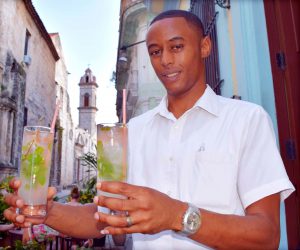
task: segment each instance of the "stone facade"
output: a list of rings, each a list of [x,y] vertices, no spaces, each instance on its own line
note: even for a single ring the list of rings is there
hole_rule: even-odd
[[[25,96],[26,74],[21,65],[17,63],[11,54],[7,53],[6,61],[2,73],[0,100],[0,171],[4,174],[14,174],[17,170],[17,166],[19,166],[20,155],[22,140],[22,135],[24,119],[24,102]]]
[[[1,82],[0,105],[0,132],[0,172],[7,174],[17,173],[19,168],[23,126],[26,125],[38,125],[49,126],[51,122],[55,107],[56,90],[55,77],[55,64],[59,57],[51,40],[32,4],[30,0],[1,0],[0,5],[0,78]]]

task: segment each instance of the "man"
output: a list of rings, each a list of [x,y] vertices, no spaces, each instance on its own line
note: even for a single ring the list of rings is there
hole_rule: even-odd
[[[158,107],[129,122],[129,183],[109,182],[98,183],[97,188],[101,190],[126,195],[128,200],[100,197],[95,197],[95,203],[113,210],[127,211],[128,216],[118,216],[95,212],[95,219],[101,223],[92,222],[90,215],[96,209],[91,205],[84,210],[71,210],[59,204],[50,203],[48,216],[45,222],[54,228],[66,232],[66,224],[73,228],[80,222],[82,227],[67,233],[79,237],[94,237],[103,234],[133,234],[134,249],[207,249],[211,248],[230,249],[277,249],[280,237],[280,200],[284,200],[294,189],[287,176],[277,149],[269,117],[261,107],[245,102],[228,99],[218,96],[206,85],[204,60],[210,53],[211,45],[209,37],[204,37],[202,25],[199,19],[189,12],[176,10],[162,13],[153,20],[147,33],[146,42],[152,65],[157,75],[167,90],[167,94]],[[24,224],[24,218],[14,213],[11,207],[6,213],[8,219]],[[21,206],[22,201],[15,196],[7,197],[9,204]],[[63,220],[67,221],[62,225],[56,225]],[[65,218],[75,217],[75,222]],[[14,182],[15,188],[20,184]]]

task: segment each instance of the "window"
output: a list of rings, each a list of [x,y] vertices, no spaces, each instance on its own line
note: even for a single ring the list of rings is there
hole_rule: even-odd
[[[76,161],[77,159],[77,167],[76,180],[78,184],[80,181],[80,166],[81,164],[80,159],[77,158]]]
[[[90,82],[89,81],[89,76],[86,76],[86,83]]]
[[[89,98],[90,96],[87,92],[84,96],[84,107],[89,107]]]
[[[27,126],[28,114],[28,108],[26,107],[24,107],[24,115],[23,126]]]
[[[28,30],[26,30],[25,43],[24,51],[24,55],[28,55],[29,44],[29,40],[31,35]]]
[[[64,112],[64,92],[63,87],[60,87],[60,96],[59,94],[60,108],[61,112]]]

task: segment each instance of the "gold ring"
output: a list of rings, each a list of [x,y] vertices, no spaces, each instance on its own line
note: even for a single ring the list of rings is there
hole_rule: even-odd
[[[133,224],[130,216],[126,216],[127,227],[131,227]]]

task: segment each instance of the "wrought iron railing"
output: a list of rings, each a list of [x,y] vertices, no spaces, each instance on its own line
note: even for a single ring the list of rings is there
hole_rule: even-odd
[[[221,86],[224,80],[220,79],[219,61],[218,54],[217,36],[216,23],[216,19],[219,13],[215,11],[215,2],[211,0],[192,0],[191,3],[190,11],[198,16],[201,20],[204,26],[204,31],[205,35],[209,35],[211,39],[212,43],[212,50],[210,56],[205,60],[206,70],[206,80],[207,84],[211,86],[214,91],[219,95],[221,94]]]

